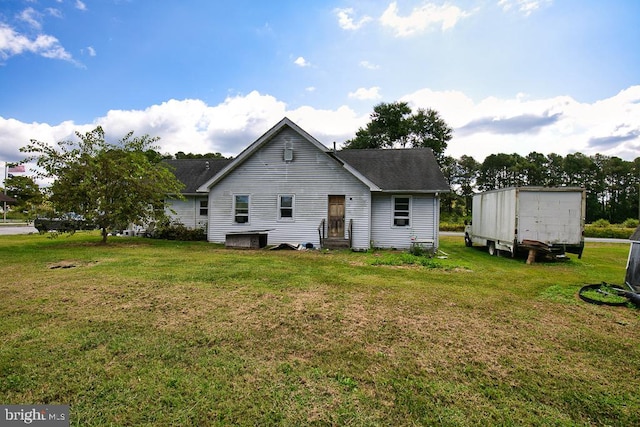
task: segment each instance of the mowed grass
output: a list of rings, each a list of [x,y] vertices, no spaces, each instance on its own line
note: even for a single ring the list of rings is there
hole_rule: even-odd
[[[231,251],[212,244],[112,238],[108,245],[99,245],[97,234],[81,233],[53,240],[41,235],[0,237],[0,404],[69,404],[72,426],[334,425],[440,425],[463,426],[490,425],[640,425],[640,311],[629,307],[613,308],[586,304],[575,296],[583,283],[623,283],[629,245],[588,243],[582,260],[526,265],[523,259],[492,257],[479,248],[466,248],[461,237],[441,237],[441,248],[448,256],[423,265],[402,252]]]

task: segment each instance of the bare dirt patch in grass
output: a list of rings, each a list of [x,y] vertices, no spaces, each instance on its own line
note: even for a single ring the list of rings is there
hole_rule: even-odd
[[[57,269],[65,269],[81,267],[91,267],[96,265],[99,263],[96,261],[70,260],[61,260],[63,261],[58,261],[47,265],[47,268],[52,270]]]
[[[640,358],[637,332],[640,328],[639,311],[577,304],[570,293],[577,283],[611,279],[623,272],[626,249],[613,256],[609,246],[584,262],[528,266],[516,260],[496,258],[464,247],[464,243],[449,242],[450,268],[370,266],[369,254],[230,252],[203,245],[161,244],[106,246],[84,247],[46,242],[47,250],[24,251],[20,259],[0,245],[1,268],[5,279],[0,285],[6,303],[0,307],[0,331],[4,337],[0,352],[0,400],[71,403],[73,417],[88,425],[310,425],[438,425],[444,420],[451,425],[638,425],[637,368]],[[98,260],[92,268],[45,268],[57,260],[76,262],[85,267]],[[553,285],[554,300],[542,296]]]

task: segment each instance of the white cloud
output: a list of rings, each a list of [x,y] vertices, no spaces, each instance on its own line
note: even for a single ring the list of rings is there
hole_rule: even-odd
[[[333,148],[334,141],[339,149],[343,142],[353,137],[358,128],[365,126],[369,119],[369,114],[359,115],[353,110],[347,106],[343,105],[334,110],[321,110],[308,106],[304,106],[292,111],[288,111],[286,115],[311,135],[329,148]]]
[[[498,6],[502,7],[504,11],[508,11],[515,7],[518,11],[526,16],[528,16],[532,13],[537,10],[544,5],[552,4],[553,0],[498,0]]]
[[[89,56],[94,57],[96,56],[96,52],[94,48],[92,46],[88,46],[86,49]]]
[[[371,62],[364,60],[362,61],[360,61],[359,65],[363,68],[371,70],[375,70],[380,68],[379,65],[371,63]]]
[[[27,157],[28,153],[22,153],[18,150],[29,143],[31,139],[52,143],[60,141],[72,139],[75,130],[81,129],[81,126],[77,126],[71,121],[67,121],[56,125],[52,125],[45,123],[25,123],[11,118],[7,119],[0,116],[0,159],[9,162],[17,162]],[[29,164],[28,169],[34,166]]]
[[[372,20],[372,18],[368,16],[363,17],[357,21],[354,21],[354,18],[352,16],[354,13],[354,9],[350,8],[339,9],[341,8],[335,10],[335,12],[338,17],[338,23],[341,28],[347,30],[356,30],[360,29],[363,25]]]
[[[320,110],[307,106],[288,111],[285,103],[271,96],[254,91],[245,95],[229,96],[219,105],[209,106],[198,99],[172,100],[140,110],[111,110],[104,116],[89,124],[76,124],[70,121],[55,125],[43,123],[24,123],[17,120],[0,118],[0,158],[15,162],[26,156],[18,149],[27,144],[31,138],[53,144],[62,140],[75,140],[74,131],[84,133],[100,125],[105,129],[107,139],[115,142],[132,130],[138,135],[160,136],[160,152],[174,154],[179,151],[196,153],[219,152],[227,156],[235,156],[285,116],[291,118],[313,136],[329,147],[333,141],[341,142],[352,137],[355,131],[366,123],[369,115],[358,115],[346,105],[333,110]]]
[[[305,88],[305,91],[310,92],[314,92],[316,91],[316,87],[312,86],[310,86]]]
[[[161,137],[162,151],[173,154],[179,151],[199,153],[220,152],[226,155],[236,155],[263,132],[285,116],[285,104],[268,95],[262,95],[256,90],[244,96],[240,95],[226,98],[223,103],[212,107],[199,100],[189,99],[180,101],[170,100],[143,110],[110,110],[106,116],[96,121],[115,135],[123,135],[132,129],[139,133]]]
[[[74,62],[71,54],[67,52],[64,48],[54,36],[44,34],[40,34],[33,40],[17,32],[12,28],[4,24],[0,23],[0,58],[5,60],[12,56],[21,54],[26,52],[30,52],[41,56],[53,59],[59,59]]]
[[[311,64],[307,61],[306,61],[304,57],[300,56],[293,63],[301,67],[309,67]]]
[[[446,153],[456,158],[467,154],[480,161],[490,154],[515,153],[525,156],[534,151],[545,154],[556,153],[563,156],[579,151],[586,155],[602,154],[632,160],[640,154],[640,85],[631,87],[611,97],[592,103],[581,103],[568,96],[539,99],[531,99],[520,94],[507,99],[490,97],[476,102],[460,91],[437,91],[423,89],[402,97],[413,108],[434,108],[454,130],[454,134]],[[138,135],[160,136],[160,152],[174,154],[179,151],[198,153],[219,152],[226,156],[235,156],[285,116],[291,119],[329,148],[335,140],[340,145],[369,121],[369,111],[361,115],[346,105],[323,110],[305,106],[290,110],[285,103],[272,96],[254,91],[244,95],[229,96],[218,105],[210,106],[199,99],[171,100],[140,110],[112,110],[92,123],[79,124],[69,121],[58,124],[28,123],[0,117],[0,160],[17,161],[26,156],[18,150],[33,138],[53,144],[57,141],[75,139],[73,131],[86,132],[101,124],[110,140],[118,140],[132,130]]]
[[[45,11],[51,16],[58,18],[62,18],[63,16],[62,12],[58,9],[54,8],[46,8]]]
[[[397,37],[406,37],[421,33],[431,28],[440,26],[441,30],[444,31],[452,28],[462,19],[471,14],[462,10],[456,6],[444,3],[441,7],[432,3],[427,3],[420,7],[415,7],[409,16],[399,16],[397,2],[393,1],[380,17],[381,24],[392,29]]]
[[[20,20],[28,24],[32,27],[36,29],[41,29],[41,23],[40,21],[42,17],[41,14],[34,9],[30,7],[21,12],[17,17]]]
[[[454,136],[449,145],[448,154],[457,158],[464,154],[473,156],[476,160],[481,161],[490,154],[505,153],[517,153],[524,156],[534,151],[545,154],[554,153],[562,155],[578,152],[588,155],[600,154],[634,160],[640,151],[640,86],[633,86],[609,98],[592,103],[580,103],[568,96],[540,99],[529,99],[520,94],[510,99],[491,97],[475,102],[461,92],[437,92],[425,89],[406,96],[401,99],[408,102],[415,108],[433,108],[439,111],[444,120],[454,128]]]
[[[373,100],[381,98],[380,91],[380,87],[375,86],[370,88],[359,88],[354,92],[350,92],[348,95],[349,98],[360,100]]]
[[[76,0],[75,7],[77,9],[82,11],[86,11],[88,10],[86,5],[83,1],[79,0]]]

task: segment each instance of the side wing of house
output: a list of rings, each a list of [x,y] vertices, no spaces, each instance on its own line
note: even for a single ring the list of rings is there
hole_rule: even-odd
[[[369,187],[347,170],[344,165],[306,135],[298,131],[295,126],[281,125],[268,138],[264,137],[249,154],[241,154],[232,169],[226,170],[209,183],[209,220],[208,241],[224,243],[227,234],[265,229],[268,234],[268,244],[291,243],[313,243],[317,248],[320,244],[319,227],[323,220],[329,232],[343,238],[348,238],[349,222],[353,222],[352,245],[353,249],[368,249],[370,240],[371,191]]]
[[[165,162],[178,179],[185,185],[182,194],[183,200],[169,195],[165,200],[165,214],[173,221],[178,222],[189,228],[202,228],[206,230],[208,226],[208,215],[209,211],[208,192],[198,191],[201,184],[209,179],[230,163],[231,159],[217,158],[203,158],[199,159],[177,159],[165,160]]]
[[[383,248],[408,249],[413,244],[419,244],[431,248],[437,248],[439,244],[439,219],[440,199],[434,194],[401,194],[377,193],[372,196],[372,246]]]
[[[205,193],[204,195],[185,195],[183,200],[168,197],[165,201],[165,214],[173,221],[178,222],[189,228],[199,228],[206,229],[208,222],[208,197]]]
[[[413,244],[419,244],[425,247],[436,249],[439,243],[439,220],[440,194],[450,190],[431,150],[424,148],[411,149],[371,150],[343,150],[336,154],[378,187],[372,191],[371,228],[371,242],[374,247],[386,248],[407,249]]]

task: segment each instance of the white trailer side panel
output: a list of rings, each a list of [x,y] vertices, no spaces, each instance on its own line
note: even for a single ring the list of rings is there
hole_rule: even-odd
[[[495,241],[511,242],[515,239],[517,196],[515,188],[505,189],[476,194],[473,199],[473,205],[472,234],[477,237],[484,239]]]
[[[518,243],[522,243],[523,240],[532,240],[552,244],[579,244],[582,240],[582,227],[583,215],[582,211],[583,201],[583,192],[578,190],[558,191],[547,191],[541,190],[531,191],[519,190],[519,204]]]

